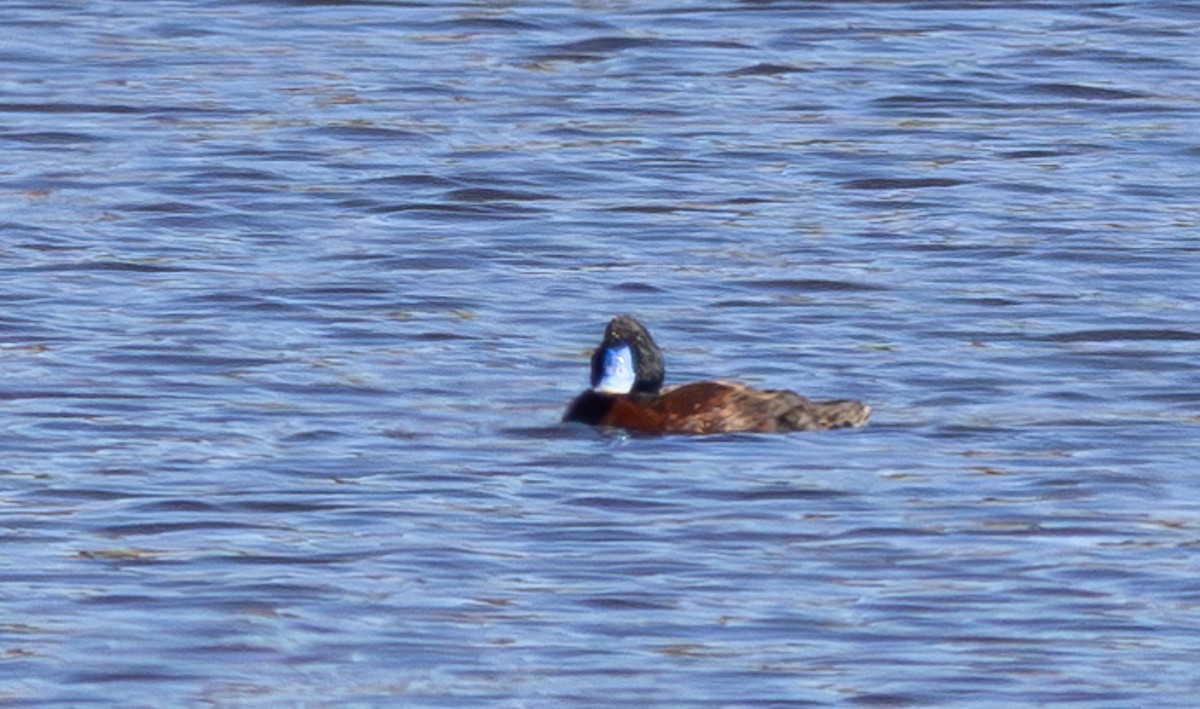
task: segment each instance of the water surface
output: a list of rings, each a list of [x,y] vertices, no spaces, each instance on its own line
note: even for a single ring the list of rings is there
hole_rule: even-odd
[[[1200,504],[1198,415],[1200,134],[1200,15],[1187,3],[648,3],[116,2],[17,4],[7,9],[0,94],[0,352],[5,425],[0,433],[0,702],[15,706],[600,706],[1192,706],[1200,684]],[[668,382],[711,376],[869,402],[877,413],[864,431],[795,436],[633,437],[558,424],[565,403],[585,385],[588,351],[616,312],[637,313],[667,352]]]

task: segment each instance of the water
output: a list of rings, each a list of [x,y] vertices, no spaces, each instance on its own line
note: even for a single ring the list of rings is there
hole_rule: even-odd
[[[4,428],[0,434],[0,701],[8,706],[648,706],[1193,706],[1200,687],[1200,439],[1198,206],[1200,202],[1200,15],[1190,3],[570,3],[96,2],[9,3],[0,82],[0,354]],[[877,413],[867,430],[812,435],[634,438],[557,424],[564,406],[585,384],[588,352],[616,312],[637,313],[667,352],[668,382],[715,376],[869,402]]]

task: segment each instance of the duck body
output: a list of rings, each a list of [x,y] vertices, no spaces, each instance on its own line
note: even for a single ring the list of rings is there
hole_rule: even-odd
[[[631,316],[618,316],[609,323],[604,339],[592,357],[592,388],[582,393],[570,404],[562,420],[653,433],[705,434],[737,432],[781,432],[822,430],[865,425],[871,409],[863,403],[849,400],[813,401],[787,390],[759,390],[738,382],[704,381],[663,388],[664,370],[661,353],[646,329]]]
[[[701,434],[738,432],[761,432],[765,433],[822,430],[863,425],[869,416],[870,408],[860,402],[847,400],[814,402],[788,390],[759,390],[737,382],[704,381],[666,388],[656,395],[636,394],[618,395],[586,391],[573,401],[564,417],[564,421],[575,421],[595,426],[613,427],[646,432]]]

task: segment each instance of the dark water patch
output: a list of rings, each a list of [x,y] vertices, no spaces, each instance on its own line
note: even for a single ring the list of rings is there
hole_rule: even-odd
[[[570,499],[566,504],[577,506],[609,510],[626,511],[669,510],[679,508],[678,504],[645,500],[616,498],[601,496],[588,496]]]
[[[215,181],[219,182],[228,180],[264,183],[286,182],[290,180],[284,175],[274,172],[258,169],[229,167],[225,166],[198,171],[192,174],[191,178],[202,182]]]
[[[149,104],[140,106],[117,104],[58,102],[25,103],[21,102],[0,102],[0,113],[67,115],[87,115],[91,114],[110,115],[153,115],[168,114],[177,115],[186,114],[209,115],[237,115],[237,111],[226,109],[217,109],[201,106]]]
[[[991,185],[992,189],[1026,195],[1050,196],[1058,194],[1069,194],[1076,190],[1072,186],[1032,183],[998,182]],[[1014,231],[1032,232],[1038,230],[1034,227],[1027,227],[1015,226]]]
[[[885,287],[858,282],[820,279],[762,279],[760,280],[733,280],[731,284],[750,288],[792,292],[873,292],[886,290]]]
[[[875,99],[872,103],[877,106],[891,108],[918,108],[941,107],[966,107],[978,109],[982,107],[977,97],[965,96],[905,94],[898,94]]]
[[[0,102],[0,113],[37,113],[60,114],[85,114],[96,113],[121,115],[143,113],[146,109],[132,106],[115,104],[54,103],[16,103]]]
[[[408,335],[408,337],[419,341],[436,342],[459,341],[468,341],[477,340],[477,337],[463,333],[455,332],[432,330],[434,331],[425,331]]]
[[[1181,330],[1147,328],[1149,329],[1105,329],[1072,331],[1059,333],[1032,338],[1039,341],[1067,343],[1090,342],[1123,342],[1146,341],[1191,341],[1200,340],[1200,332],[1185,331]]]
[[[1163,56],[1155,56],[1138,52],[1136,47],[1117,49],[1093,47],[1080,47],[1064,48],[1045,47],[1018,54],[1040,62],[1053,62],[1068,61],[1091,62],[1112,66],[1126,66],[1132,68],[1148,68],[1174,70],[1187,66],[1176,59]],[[1131,34],[1139,34],[1138,30],[1130,28]]]
[[[215,306],[221,314],[240,311],[265,314],[270,313],[288,314],[307,313],[310,309],[294,302],[285,296],[271,297],[238,293],[224,292],[218,292],[186,297],[179,301],[181,305]]]
[[[1164,255],[1156,250],[1148,251],[1137,251],[1124,248],[1103,248],[1091,245],[1085,247],[1049,248],[1039,254],[1039,258],[1049,261],[1063,261],[1088,264],[1106,264],[1123,263],[1132,268],[1143,267],[1149,268],[1161,264]],[[1033,228],[1026,230],[1018,226],[1013,228],[1013,232],[1052,233],[1050,229]]]
[[[338,207],[346,210],[378,212],[386,209],[385,203],[379,200],[357,197],[340,200],[336,202]]]
[[[997,153],[998,157],[1017,160],[1060,157],[1064,155],[1062,151],[1051,149],[1027,149]],[[1021,187],[1023,185],[1014,185],[1014,189]],[[1026,186],[1039,188],[1043,186]]]
[[[668,39],[655,37],[610,36],[601,36],[549,46],[534,58],[538,61],[573,61],[578,62],[601,61],[632,50],[743,50],[750,49],[749,45],[733,41]]]
[[[954,187],[967,184],[964,180],[949,178],[863,178],[842,182],[841,186],[849,189],[862,190],[910,190],[931,188]]]
[[[684,211],[684,208],[678,205],[666,204],[639,204],[635,205],[624,205],[605,208],[608,211],[622,213],[645,214],[672,214],[680,211]]]
[[[409,187],[448,188],[460,186],[461,183],[455,180],[428,174],[412,173],[414,174],[399,174],[367,179],[362,181],[363,184],[371,184],[394,185]]]
[[[591,439],[597,434],[596,430],[590,427],[570,425],[555,425],[544,426],[518,426],[501,428],[501,432],[507,437],[545,441],[560,441],[568,439]],[[576,467],[585,466],[591,461],[583,459],[575,462]],[[494,475],[519,475],[519,473],[503,471],[496,471]],[[564,400],[562,405],[564,409],[568,400]]]
[[[633,48],[660,47],[667,43],[663,40],[646,37],[635,37],[608,36],[604,37],[597,37],[555,45],[551,50],[555,53],[568,56],[591,54],[611,54]]]
[[[167,259],[156,259],[152,261],[128,261],[106,260],[41,264],[27,267],[21,270],[52,272],[94,271],[103,272],[107,271],[120,272],[149,273],[170,273],[192,271],[190,267],[184,266]]]
[[[162,522],[126,523],[100,526],[95,528],[95,532],[102,535],[115,538],[120,538],[136,536],[154,536],[205,531],[229,531],[259,529],[268,528],[263,524],[232,521],[210,520],[196,520],[184,522]]]
[[[735,77],[744,76],[778,76],[796,73],[803,73],[810,70],[796,66],[767,63],[758,63],[731,71],[728,74]]]
[[[1008,298],[998,297],[957,297],[953,298],[939,298],[938,300],[977,306],[985,308],[1004,308],[1025,305],[1025,301]]]
[[[627,596],[606,596],[582,600],[581,603],[586,606],[611,611],[635,611],[668,610],[676,607],[676,602],[654,596],[637,597]]]
[[[172,368],[207,369],[229,370],[258,368],[281,363],[284,360],[250,357],[234,357],[194,353],[172,352],[162,352],[160,353],[119,353],[98,355],[97,360],[105,362],[126,365],[159,365]]]
[[[796,500],[827,499],[845,497],[852,494],[844,491],[822,488],[805,488],[785,486],[773,486],[746,490],[700,489],[693,492],[696,497],[733,502],[768,502],[784,500]]]
[[[146,393],[133,393],[125,391],[107,390],[99,390],[95,391],[78,389],[44,390],[14,389],[10,390],[0,390],[0,400],[45,399],[113,400],[142,400],[153,398],[154,394]]]
[[[932,438],[953,440],[957,439],[968,440],[980,436],[1000,436],[1012,433],[1012,428],[1000,425],[953,423],[946,423],[939,426],[929,434]],[[973,398],[960,399],[961,403],[973,403]],[[924,402],[918,402],[924,406],[933,406]],[[998,388],[994,393],[1003,393]]]
[[[1180,196],[1177,188],[1155,184],[1144,184],[1131,184],[1125,185],[1120,188],[1121,192],[1133,197],[1169,201],[1173,201]]]
[[[782,307],[784,304],[777,302],[773,302],[766,300],[738,299],[727,299],[712,303],[710,307],[725,309],[752,309],[778,307]]]
[[[0,132],[0,140],[5,140],[43,146],[90,144],[104,141],[104,139],[94,135],[63,131],[38,131],[34,132]]]
[[[342,432],[326,429],[314,429],[289,435],[282,439],[284,443],[307,443],[327,441],[333,441],[344,435]]]
[[[444,255],[424,255],[401,257],[394,257],[382,259],[374,265],[381,270],[401,272],[408,271],[461,271],[464,266],[464,258],[460,256],[442,254]]]
[[[360,141],[402,142],[407,143],[429,141],[431,136],[418,131],[367,125],[333,125],[310,129],[310,131],[323,137]]]
[[[194,214],[215,211],[211,208],[201,204],[173,201],[161,201],[159,202],[129,204],[119,205],[121,210],[134,213],[142,212],[147,213],[172,214]]]
[[[106,672],[83,672],[71,673],[62,680],[71,684],[90,684],[105,685],[126,683],[137,684],[149,682],[158,683],[165,683],[191,681],[199,681],[209,679],[203,675],[183,672],[173,672],[158,665],[148,665],[141,669],[123,669]],[[80,702],[85,705],[93,701],[89,699]]]
[[[40,490],[33,494],[39,497],[73,499],[103,501],[125,500],[142,496],[141,493],[136,494],[126,491],[102,489],[53,488],[46,490]]]
[[[1067,402],[1086,404],[1096,403],[1104,401],[1103,397],[1085,392],[1069,390],[1058,390],[1056,391],[1048,391],[1042,394],[1045,398]]]
[[[209,513],[219,512],[221,508],[217,505],[200,500],[190,499],[180,499],[158,500],[137,506],[140,511],[151,513],[155,512],[176,513],[194,513],[198,512]]]
[[[1167,404],[1190,405],[1200,404],[1200,390],[1183,390],[1181,391],[1142,393],[1137,398],[1144,401]]]
[[[299,298],[324,300],[328,302],[340,301],[347,297],[355,298],[360,297],[390,296],[394,294],[392,290],[384,287],[352,285],[323,285],[303,288],[281,289],[274,293],[285,300]]]
[[[248,147],[228,148],[213,146],[205,156],[214,160],[235,159],[248,159],[258,161],[264,164],[269,163],[286,163],[290,164],[301,163],[321,163],[328,160],[328,156],[317,150],[308,150],[296,148],[284,148],[276,145],[269,150],[257,147]]]
[[[390,389],[360,385],[330,383],[326,382],[304,383],[288,381],[272,381],[268,382],[259,382],[257,386],[267,391],[283,394],[289,394],[304,398],[312,397],[317,398],[339,398],[344,397],[351,400],[363,397],[382,397],[394,395],[394,391]]]
[[[488,202],[511,201],[517,202],[556,199],[553,195],[488,188],[465,188],[452,191],[446,195],[448,199],[464,202]]]
[[[522,206],[511,201],[498,202],[449,203],[429,202],[403,203],[386,203],[368,210],[373,213],[381,214],[411,213],[416,217],[423,217],[459,221],[473,221],[484,218],[500,219],[505,218],[527,219],[535,215],[545,213],[545,210]]]
[[[1113,151],[1113,146],[1094,143],[1072,142],[1063,142],[1051,145],[1039,146],[1031,146],[1027,148],[997,152],[998,156],[1009,159],[1028,159],[1060,157],[1097,156]]]
[[[1033,83],[1020,88],[1021,92],[1031,94],[1092,101],[1121,101],[1146,98],[1147,94],[1130,90],[1066,83]]]
[[[791,152],[761,149],[746,150],[724,149],[703,154],[702,159],[717,162],[722,162],[742,164],[769,163],[786,163],[794,157]],[[718,203],[710,202],[705,205],[710,208]],[[729,205],[729,201],[723,201],[718,204]]]
[[[116,594],[108,593],[89,596],[83,599],[84,603],[101,606],[136,607],[147,607],[171,605],[170,601],[157,597],[146,595]]]
[[[644,541],[647,536],[642,532],[633,528],[628,529],[617,526],[601,527],[581,527],[564,524],[555,529],[530,531],[526,536],[529,541],[550,545],[568,545],[578,543],[622,544],[637,543]]]
[[[434,25],[439,29],[453,31],[476,31],[531,32],[546,29],[545,25],[535,22],[533,18],[520,19],[508,17],[465,16]]]
[[[1179,353],[1176,348],[1165,352],[1152,350],[1138,350],[1122,346],[1114,349],[1080,352],[1076,351],[1069,354],[1072,361],[1085,366],[1097,366],[1106,367],[1119,366],[1122,362],[1127,366],[1136,366],[1136,370],[1148,373],[1160,373],[1164,374],[1174,372],[1183,373],[1194,369],[1195,363]],[[1181,341],[1190,341],[1189,337]]]
[[[444,296],[432,295],[421,297],[408,298],[393,303],[394,306],[414,311],[437,311],[447,315],[451,315],[460,320],[469,320],[474,312],[485,305],[485,300],[470,300],[449,295]]]
[[[307,501],[281,500],[248,500],[224,505],[225,510],[244,510],[248,512],[288,513],[299,512],[321,512],[331,510],[342,510],[347,509],[346,505],[330,503],[307,503]]]
[[[612,290],[620,292],[635,293],[663,293],[662,289],[648,283],[634,282],[623,282],[612,286]]]
[[[897,539],[909,537],[942,537],[946,534],[942,530],[930,529],[924,529],[913,527],[858,527],[829,536],[831,540],[847,540],[883,538],[888,539]]]
[[[246,552],[222,555],[222,560],[239,565],[270,566],[310,566],[319,567],[349,564],[396,554],[397,550],[389,547],[374,550],[359,552],[302,554],[291,555],[279,554],[265,554]]]

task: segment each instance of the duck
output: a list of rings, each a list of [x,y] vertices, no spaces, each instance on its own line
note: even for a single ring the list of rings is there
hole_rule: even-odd
[[[645,326],[631,315],[617,315],[606,325],[602,341],[590,357],[590,387],[572,401],[563,416],[563,421],[652,434],[711,434],[745,432],[771,433],[824,430],[865,426],[872,409],[862,402],[851,400],[812,401],[790,390],[761,390],[736,381],[702,381],[664,387],[665,367],[662,352]]]

